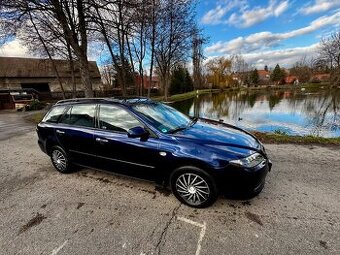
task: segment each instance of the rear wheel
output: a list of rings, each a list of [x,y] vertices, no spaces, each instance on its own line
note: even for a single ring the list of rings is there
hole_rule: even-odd
[[[61,147],[57,146],[51,148],[51,160],[53,165],[56,169],[58,171],[62,173],[67,173],[71,172],[71,165],[68,157],[66,153]]]
[[[170,179],[172,191],[178,200],[192,207],[200,207],[198,208],[206,207],[212,204],[217,198],[217,189],[212,177],[204,171],[198,168],[194,167],[183,167],[178,169],[172,174]]]

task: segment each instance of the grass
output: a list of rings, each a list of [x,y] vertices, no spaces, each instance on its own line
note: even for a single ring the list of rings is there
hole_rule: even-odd
[[[208,89],[196,90],[189,92],[180,94],[176,94],[169,97],[168,98],[168,102],[174,102],[186,100],[201,94],[212,93],[222,91],[231,91],[252,90],[261,90],[272,89],[276,90],[283,89],[299,89],[303,88],[308,89],[319,89],[322,87],[331,87],[330,83],[325,82],[323,83],[308,83],[297,85],[292,85],[288,84],[282,85],[270,85],[254,87],[237,87],[233,88],[233,87],[221,89]],[[151,98],[154,100],[157,101],[163,101],[165,100],[164,96],[156,96]]]
[[[327,138],[315,136],[291,136],[284,133],[267,133],[254,131],[252,132],[261,142],[266,143],[272,143],[283,144],[287,143],[294,144],[302,144],[306,145],[310,144],[321,145],[329,145],[340,146],[340,137],[332,138]]]
[[[25,117],[26,121],[36,124],[38,124],[43,118],[46,112],[44,111],[38,111],[40,112],[36,112]]]
[[[211,93],[220,91],[220,89],[205,89],[201,90],[195,90],[190,92],[179,94],[173,95],[169,97],[168,98],[168,102],[173,102],[186,100],[201,94]],[[158,101],[164,101],[164,96],[159,96],[155,97],[152,97],[153,100]]]
[[[321,87],[328,88],[326,87],[330,88],[333,86],[328,82],[323,82],[319,83],[307,83],[296,85],[291,84],[277,85],[267,85],[255,87],[243,88],[242,89],[256,90],[271,89],[275,90],[284,89],[299,89],[303,88],[308,89],[320,89]]]

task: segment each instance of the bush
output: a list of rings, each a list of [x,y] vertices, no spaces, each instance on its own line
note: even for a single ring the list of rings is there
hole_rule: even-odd
[[[36,99],[34,100],[30,103],[30,104],[26,106],[25,110],[27,111],[40,110],[45,108],[46,107],[46,103],[40,102],[40,101]]]
[[[183,93],[188,92],[193,90],[193,83],[189,73],[187,69],[180,66],[179,66],[174,69],[172,74],[170,87],[169,91],[171,95]]]

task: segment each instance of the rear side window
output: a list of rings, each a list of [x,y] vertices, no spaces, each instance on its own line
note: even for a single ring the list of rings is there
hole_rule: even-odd
[[[110,105],[100,105],[99,120],[99,124],[101,129],[109,130],[113,131],[122,132],[126,132],[131,128],[138,126],[142,126],[140,122],[128,112],[124,109],[118,106]]]
[[[49,122],[54,123],[58,122],[59,119],[65,110],[66,106],[54,106],[49,113],[44,117],[43,122]]]
[[[89,127],[93,127],[94,121],[95,109],[95,105],[91,104],[86,104],[82,105],[74,105],[68,109],[68,110],[60,120],[59,122],[62,123],[77,126]]]

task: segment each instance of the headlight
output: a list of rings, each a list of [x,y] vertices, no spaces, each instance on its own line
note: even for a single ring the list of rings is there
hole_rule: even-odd
[[[252,154],[249,156],[245,158],[234,160],[229,161],[230,164],[233,164],[239,166],[247,167],[249,168],[257,166],[259,164],[265,160],[265,158],[260,154],[256,152],[257,153]]]

